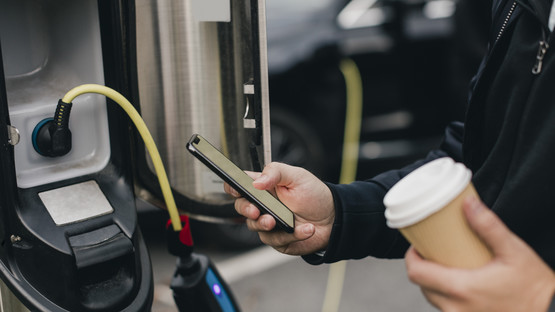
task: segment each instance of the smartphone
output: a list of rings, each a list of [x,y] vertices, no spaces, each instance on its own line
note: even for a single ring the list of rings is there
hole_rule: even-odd
[[[194,134],[186,145],[188,150],[197,158],[221,178],[229,184],[243,196],[260,209],[262,213],[268,213],[274,217],[278,226],[286,232],[291,233],[294,231],[294,214],[285,205],[266,190],[258,190],[252,185],[253,179],[224,155],[210,143],[200,135]]]

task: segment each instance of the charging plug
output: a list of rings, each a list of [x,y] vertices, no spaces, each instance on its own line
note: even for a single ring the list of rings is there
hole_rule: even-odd
[[[217,269],[212,262],[207,256],[193,252],[193,242],[191,234],[189,220],[187,216],[180,216],[183,227],[181,231],[174,231],[169,220],[166,226],[168,249],[171,254],[177,256],[176,269],[171,281],[170,286],[173,292],[174,300],[179,311],[233,312],[241,311],[229,287],[220,275]]]
[[[32,141],[34,149],[42,156],[51,157],[57,157],[65,155],[70,152],[72,145],[72,135],[69,126],[69,119],[72,103],[66,103],[61,100],[59,100],[54,117],[45,119],[38,123],[34,129],[32,135]]]

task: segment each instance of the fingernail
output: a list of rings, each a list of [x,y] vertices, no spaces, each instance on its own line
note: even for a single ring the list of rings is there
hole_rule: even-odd
[[[311,235],[312,234],[314,230],[314,226],[311,224],[308,224],[304,225],[302,230],[304,234],[309,235]]]
[[[253,209],[255,209],[249,205],[249,207],[248,205],[245,209],[245,214],[248,218],[248,216],[252,216],[254,213]]]
[[[469,206],[470,210],[473,214],[476,214],[481,212],[483,207],[482,206],[480,202],[477,198],[473,196],[470,196],[466,199]]]
[[[267,218],[263,218],[261,221],[261,225],[262,225],[264,229],[269,229],[270,225],[269,222],[270,222]]]
[[[268,177],[266,175],[262,175],[258,177],[255,181],[257,183],[266,183],[268,181]]]

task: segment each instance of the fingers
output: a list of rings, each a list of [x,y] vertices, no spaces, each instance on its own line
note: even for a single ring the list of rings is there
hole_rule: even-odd
[[[479,199],[472,197],[467,197],[463,203],[463,208],[470,226],[476,233],[492,251],[494,255],[499,256],[510,255],[514,253],[515,243],[518,244],[518,239],[506,226],[493,211],[486,207]]]
[[[266,214],[267,215],[262,215],[257,219],[247,219],[246,223],[247,223],[248,228],[252,231],[261,232],[268,232],[274,230],[276,223],[275,219],[271,216]]]
[[[266,166],[260,176],[256,178],[252,185],[256,188],[268,190],[273,188],[277,186],[286,186],[291,184],[297,181],[299,174],[299,169],[282,163],[274,162]]]
[[[302,248],[297,248],[300,246],[296,243],[304,241],[310,238],[315,234],[316,230],[315,225],[308,223],[298,226],[296,226],[294,232],[290,234],[282,231],[263,232],[259,232],[260,240],[265,244],[271,246],[281,252],[292,255],[299,255],[305,252]]]
[[[271,215],[265,214],[261,214],[259,209],[244,198],[238,198],[235,202],[235,208],[237,212],[247,218],[246,223],[248,227],[251,231],[261,232],[262,231],[272,231],[276,225],[276,221]]]
[[[315,226],[310,223],[299,225],[296,226],[293,233],[287,233],[279,229],[276,229],[276,221],[272,216],[265,214],[256,219],[247,219],[246,222],[248,228],[252,231],[258,232],[260,238],[263,243],[272,247],[283,253],[294,255],[299,255],[305,253],[302,248],[297,250],[292,248],[296,242],[307,240],[315,234],[316,230]]]
[[[448,297],[437,291],[424,288],[421,288],[421,291],[424,296],[429,303],[436,308],[441,311],[444,311],[448,310],[444,306],[449,306],[451,302],[450,302]]]
[[[227,183],[224,183],[224,191],[234,197],[237,198],[243,196],[232,187]],[[259,172],[253,172],[245,171],[246,174],[250,176],[253,180],[259,177],[262,174]]]
[[[241,194],[238,192],[227,183],[224,183],[224,191],[234,197],[237,198],[241,197]]]
[[[454,295],[454,290],[456,285],[453,282],[460,279],[463,275],[459,270],[452,268],[448,268],[427,260],[423,259],[413,247],[410,247],[405,256],[405,262],[409,279],[414,283],[425,289],[436,290],[440,290],[445,294]]]
[[[237,198],[235,201],[234,206],[236,211],[241,215],[249,219],[255,220],[259,218],[261,214],[259,209],[247,200],[248,199],[242,198]]]

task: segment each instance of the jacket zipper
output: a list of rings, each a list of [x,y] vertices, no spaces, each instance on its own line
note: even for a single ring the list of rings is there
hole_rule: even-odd
[[[537,75],[541,73],[543,65],[543,60],[549,48],[548,40],[550,35],[546,35],[546,30],[542,28],[542,40],[539,41],[538,51],[536,55],[536,59],[534,65],[532,69],[532,74]],[[500,38],[504,32],[508,24],[510,19],[514,12],[518,1],[515,0],[511,6],[503,23],[500,29],[495,42],[497,42]]]
[[[551,30],[545,25],[540,21],[539,21],[542,26],[542,38],[538,44],[538,49],[535,60],[534,65],[532,69],[532,74],[537,75],[541,73],[543,66],[543,61],[546,54],[549,48],[549,40],[551,36]],[[533,9],[524,5],[522,6],[533,14],[536,14]],[[516,3],[519,0],[515,0]]]
[[[497,42],[500,38],[504,32],[506,28],[510,18],[512,15],[516,7],[517,3],[518,2],[514,1],[503,23],[498,34],[495,42]]]
[[[544,40],[539,41],[539,47],[538,52],[536,56],[536,61],[532,71],[533,74],[537,75],[541,73],[543,61],[543,59],[549,47],[549,43],[548,45],[546,38],[545,40],[545,31],[544,34]]]

